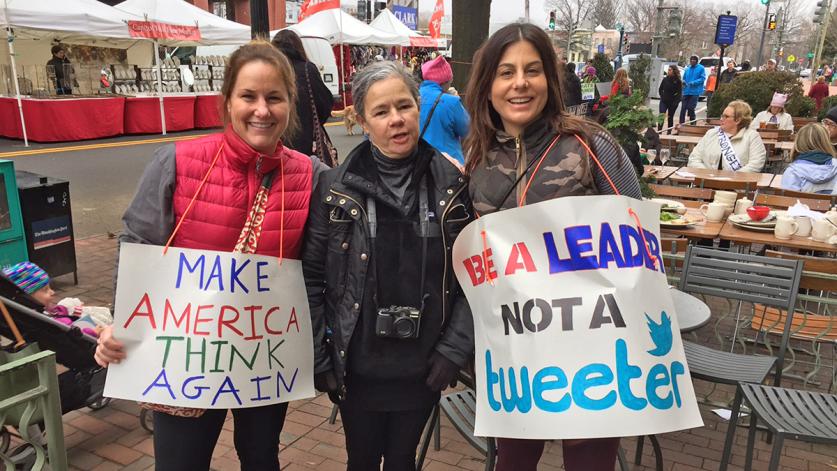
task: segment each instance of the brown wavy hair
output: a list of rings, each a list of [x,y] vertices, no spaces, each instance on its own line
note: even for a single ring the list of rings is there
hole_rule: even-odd
[[[464,142],[465,151],[467,156],[466,169],[468,173],[478,166],[491,147],[497,132],[503,129],[501,118],[490,102],[490,93],[499,63],[505,50],[511,45],[519,41],[527,41],[539,52],[547,82],[547,100],[542,116],[550,121],[553,130],[563,134],[578,135],[590,144],[590,136],[598,130],[605,131],[602,127],[590,121],[566,113],[562,96],[563,82],[563,68],[559,69],[556,56],[550,40],[544,31],[534,25],[522,23],[508,25],[500,29],[484,42],[475,55],[468,82],[464,99],[464,105],[470,115],[471,120],[469,133]]]
[[[228,107],[240,70],[250,62],[260,61],[272,67],[278,72],[281,82],[287,93],[289,102],[289,118],[287,127],[280,137],[284,141],[295,135],[299,127],[299,121],[296,111],[297,91],[295,73],[287,57],[269,42],[261,39],[256,39],[240,47],[231,54],[228,65],[225,69],[221,92],[223,99],[220,112],[225,125],[229,124],[229,116]]]

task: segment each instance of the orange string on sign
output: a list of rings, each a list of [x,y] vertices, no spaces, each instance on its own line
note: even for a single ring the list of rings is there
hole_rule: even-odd
[[[284,160],[280,155],[280,184],[281,198],[280,221],[280,230],[279,253],[279,266],[281,266],[283,258],[284,242],[284,222],[285,200],[285,193],[284,170]]]
[[[191,210],[198,195],[202,189],[216,163],[225,144],[222,142],[211,163],[209,168],[200,183],[197,190],[193,196],[184,212],[181,216],[180,219],[171,234],[164,248],[163,253],[165,255],[176,234],[179,230],[186,216]]]
[[[657,257],[652,254],[639,218],[633,208],[629,208],[628,211],[631,216],[635,221],[639,230],[641,238],[648,256],[652,261],[655,270],[657,266]],[[621,194],[598,159],[586,143],[577,135],[575,135],[576,139],[580,142],[597,165],[617,196]]]
[[[487,237],[486,232],[483,230],[481,234],[483,244],[482,259],[483,265],[483,269],[485,273],[486,279],[490,285],[494,285],[493,279],[491,277],[488,269],[488,265],[487,261],[486,256],[488,250]]]
[[[524,205],[526,196],[533,180],[539,169],[541,165],[544,161],[548,154],[560,138],[560,133],[553,140],[544,152],[533,172],[531,177],[530,177],[518,203],[518,207]]]

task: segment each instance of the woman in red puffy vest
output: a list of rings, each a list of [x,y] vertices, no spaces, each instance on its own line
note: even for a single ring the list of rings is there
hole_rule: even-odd
[[[159,148],[143,175],[134,199],[123,217],[125,227],[119,241],[180,247],[220,251],[239,251],[285,258],[298,258],[313,184],[324,166],[317,160],[284,147],[282,142],[298,126],[295,114],[296,88],[293,70],[286,57],[265,41],[254,41],[233,52],[225,72],[223,90],[224,132]],[[227,410],[204,410],[151,405],[154,415],[154,448],[157,471],[208,470],[213,452],[227,415]],[[279,438],[288,404],[233,409],[235,445],[243,470],[278,470]],[[123,346],[107,328],[100,336],[95,358],[102,367],[125,358]]]

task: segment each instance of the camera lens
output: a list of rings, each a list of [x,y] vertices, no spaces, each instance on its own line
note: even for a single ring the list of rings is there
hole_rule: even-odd
[[[409,338],[414,336],[416,326],[414,321],[409,318],[403,317],[395,320],[393,324],[393,330],[397,337],[404,338]]]

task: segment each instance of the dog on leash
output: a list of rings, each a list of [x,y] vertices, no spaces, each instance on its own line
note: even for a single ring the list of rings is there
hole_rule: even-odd
[[[355,125],[358,125],[357,116],[353,106],[349,105],[342,110],[332,111],[332,117],[342,117],[344,125],[346,129],[348,135],[355,135],[353,129]]]

